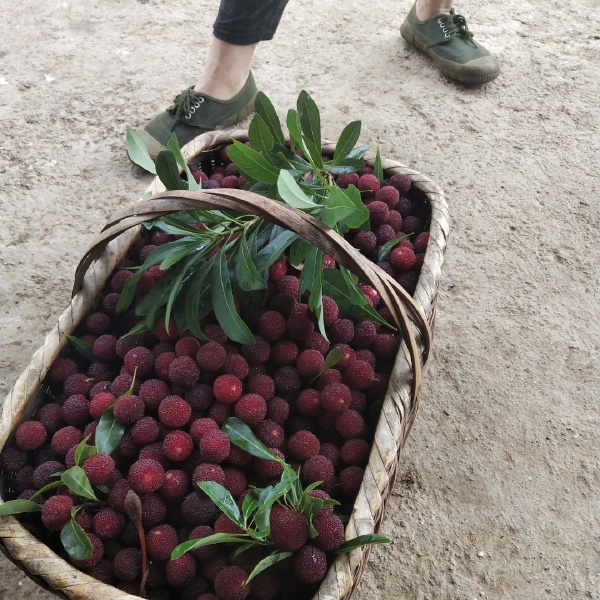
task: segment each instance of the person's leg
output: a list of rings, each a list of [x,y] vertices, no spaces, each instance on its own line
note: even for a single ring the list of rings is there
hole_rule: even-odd
[[[416,5],[416,12],[417,18],[421,21],[423,21],[433,17],[439,14],[445,13],[447,14],[453,8],[454,0],[417,0]]]
[[[213,29],[213,36],[202,73],[194,88],[197,91],[222,100],[230,99],[241,90],[249,75],[251,63],[257,43],[271,40],[275,34],[288,0],[222,0]]]
[[[482,84],[493,80],[499,75],[500,69],[498,61],[480,43],[475,41],[464,17],[455,13],[453,0],[416,0],[401,27],[401,35],[411,44],[429,56],[444,75],[466,84]]]
[[[213,30],[213,36],[207,52],[204,68],[194,86],[188,88],[175,97],[174,104],[150,122],[139,133],[144,140],[152,159],[164,148],[174,133],[181,147],[205,132],[232,126],[252,113],[257,89],[250,68],[255,49],[258,43],[273,38],[288,0],[221,0],[219,11]]]

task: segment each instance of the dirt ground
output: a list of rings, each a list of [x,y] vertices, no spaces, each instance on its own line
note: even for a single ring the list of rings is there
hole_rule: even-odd
[[[425,379],[421,410],[405,453],[383,528],[397,543],[373,551],[355,600],[600,598],[599,358],[598,269],[599,192],[599,8],[596,0],[573,3],[533,0],[457,4],[478,39],[499,56],[503,72],[494,83],[471,89],[449,82],[400,38],[399,29],[410,0],[380,2],[292,0],[274,41],[258,47],[254,65],[255,78],[283,116],[305,88],[320,106],[326,137],[335,138],[350,120],[363,120],[361,143],[373,146],[380,140],[383,153],[434,179],[449,196],[452,226],[438,305],[433,361]],[[127,126],[140,127],[196,78],[218,3],[198,0],[191,5],[173,0],[118,0],[42,3],[23,0],[3,3],[0,32],[0,394],[6,394],[69,301],[71,281],[78,258],[111,213],[143,192],[151,179],[126,159],[124,137]],[[0,599],[51,598],[1,556]]]

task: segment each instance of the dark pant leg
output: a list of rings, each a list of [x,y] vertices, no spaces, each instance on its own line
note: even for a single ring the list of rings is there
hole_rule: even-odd
[[[288,0],[221,0],[219,11],[213,29],[215,37],[229,43],[239,45],[249,45],[272,39],[275,33]]]

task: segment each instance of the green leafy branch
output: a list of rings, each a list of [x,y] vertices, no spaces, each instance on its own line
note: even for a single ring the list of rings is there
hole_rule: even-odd
[[[308,306],[315,316],[321,333],[326,335],[322,312],[322,295],[329,294],[350,316],[377,321],[390,327],[367,302],[350,274],[342,268],[323,269],[324,253],[297,234],[249,215],[234,215],[218,210],[199,211],[179,212],[146,224],[179,238],[155,249],[125,286],[116,309],[119,315],[133,304],[136,284],[145,272],[157,264],[165,272],[156,285],[136,306],[135,311],[142,320],[131,332],[151,329],[157,318],[163,317],[168,328],[172,316],[180,333],[188,330],[199,339],[205,339],[199,321],[213,310],[217,320],[230,339],[245,344],[253,344],[254,337],[235,309],[235,296],[243,303],[265,303],[269,267],[286,253],[291,264],[301,270],[299,295],[309,291]],[[336,186],[334,176],[357,171],[365,167],[362,158],[367,149],[355,146],[359,138],[361,125],[359,121],[352,122],[343,129],[331,158],[323,159],[319,109],[307,92],[301,91],[296,108],[289,110],[286,118],[289,140],[287,145],[276,111],[266,95],[259,93],[256,100],[255,113],[248,130],[249,146],[234,139],[227,151],[235,166],[249,180],[244,189],[281,201],[318,219],[342,235],[353,229],[368,229],[369,214],[357,188],[351,184],[346,190]],[[199,189],[173,135],[166,151],[159,152],[153,169],[167,189]],[[127,136],[128,151],[133,161],[147,169],[150,158],[139,135],[130,129]]]
[[[309,493],[322,482],[315,482],[304,488],[300,481],[299,473],[279,457],[274,454],[258,439],[244,422],[234,416],[226,420],[222,427],[232,443],[259,459],[279,462],[283,469],[280,479],[276,484],[261,488],[253,488],[245,497],[240,508],[228,490],[216,482],[206,481],[198,482],[198,486],[233,523],[242,531],[238,534],[219,533],[181,543],[172,552],[171,559],[175,560],[187,552],[203,547],[224,543],[239,544],[233,555],[237,555],[253,547],[260,546],[275,548],[275,544],[270,535],[270,512],[275,503],[286,505],[307,517],[310,525],[310,537],[314,539],[318,534],[312,524],[312,519],[325,507],[338,505],[337,500],[316,498]],[[341,545],[336,554],[344,553],[365,545],[391,543],[388,537],[380,534],[357,536]],[[262,571],[293,554],[276,549],[259,562],[248,576],[246,584]]]

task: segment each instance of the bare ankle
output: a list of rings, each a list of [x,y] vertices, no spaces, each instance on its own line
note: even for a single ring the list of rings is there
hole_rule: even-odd
[[[453,5],[453,0],[417,0],[416,5],[416,15],[418,20],[423,21],[440,14],[449,12]]]

